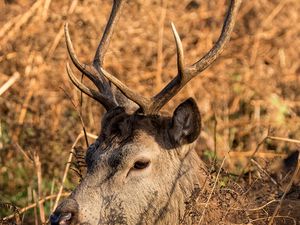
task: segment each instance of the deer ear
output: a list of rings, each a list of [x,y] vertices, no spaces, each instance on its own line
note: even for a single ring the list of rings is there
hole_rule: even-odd
[[[178,106],[174,112],[173,115],[172,119],[171,126],[168,132],[170,137],[175,144],[181,144],[179,145],[191,143],[196,140],[200,133],[201,127],[201,118],[200,113],[195,101],[191,98],[189,98]]]

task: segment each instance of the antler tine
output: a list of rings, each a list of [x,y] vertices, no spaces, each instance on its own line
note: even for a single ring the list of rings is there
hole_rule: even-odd
[[[176,45],[177,55],[177,60],[178,74],[181,78],[183,76],[184,72],[184,54],[181,40],[179,35],[173,22],[171,24],[172,30],[174,37]]]
[[[192,65],[184,69],[183,70],[183,65],[178,65],[179,70],[177,76],[164,88],[156,96],[151,99],[153,103],[149,111],[153,113],[157,112],[174,96],[194,77],[203,71],[215,61],[215,60],[221,53],[224,48],[225,44],[229,41],[231,32],[232,32],[234,26],[235,20],[239,7],[241,3],[241,0],[231,0],[229,7],[223,26],[221,34],[218,40],[210,51],[203,57],[198,61]],[[178,47],[179,37],[174,26],[172,26],[177,46],[178,64],[182,64],[183,56],[179,59],[181,55],[182,48]]]
[[[114,27],[118,20],[120,16],[120,12],[122,8],[125,1],[126,0],[114,0],[113,6],[111,12],[108,22],[106,26],[102,37],[97,49],[94,59],[93,64],[97,71],[111,82],[129,99],[136,103],[142,110],[143,111],[147,111],[147,109],[150,104],[150,100],[142,96],[135,93],[128,87],[119,80],[118,79],[103,68],[103,63],[104,57],[109,45],[111,37],[113,33]]]
[[[80,72],[86,76],[94,83],[101,93],[105,92],[105,91],[107,88],[105,84],[106,81],[100,80],[98,75],[93,73],[86,69],[86,66],[82,65],[78,59],[75,52],[70,36],[69,30],[68,27],[68,23],[66,22],[64,27],[66,46],[67,46],[67,50],[71,59],[73,63]]]
[[[95,68],[99,71],[102,66],[105,54],[109,46],[110,40],[113,33],[114,27],[118,20],[120,16],[120,12],[123,6],[124,0],[114,0],[112,9],[110,15],[109,19],[106,26],[100,42],[97,48],[94,59],[93,64]]]
[[[101,94],[95,90],[87,87],[79,81],[73,73],[70,67],[69,63],[67,63],[66,66],[67,73],[70,79],[75,86],[83,92],[89,96],[102,104],[106,110],[112,109],[113,108],[117,106],[115,102],[112,100]]]

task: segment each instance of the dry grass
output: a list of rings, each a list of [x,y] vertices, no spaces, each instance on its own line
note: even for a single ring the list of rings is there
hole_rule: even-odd
[[[68,80],[65,70],[65,64],[68,59],[63,38],[63,23],[68,20],[75,50],[83,62],[90,63],[93,56],[111,6],[111,1],[84,0],[86,1],[48,0],[27,1],[21,0],[0,1],[0,153],[0,202],[8,202],[21,208],[34,204],[35,211],[28,211],[21,219],[26,223],[39,223],[47,218],[54,204],[53,197],[62,192],[61,183],[71,147],[82,129],[82,123],[89,132],[97,135],[103,108],[83,95],[83,102],[80,94]],[[206,71],[187,85],[164,109],[171,110],[181,101],[190,96],[194,97],[197,101],[203,117],[203,131],[199,140],[199,154],[209,162],[214,160],[214,149],[218,160],[231,151],[223,167],[231,173],[239,174],[244,169],[249,171],[258,169],[247,159],[260,155],[264,162],[264,170],[276,158],[290,153],[299,146],[300,134],[300,75],[300,5],[297,0],[261,0],[243,2],[231,40],[220,58]],[[211,1],[189,0],[178,1],[164,0],[133,0],[126,5],[105,59],[105,67],[139,92],[147,96],[153,95],[176,74],[176,62],[175,45],[171,30],[170,21],[174,22],[181,37],[185,51],[186,63],[191,64],[204,54],[218,38],[225,10],[225,1]],[[77,181],[73,173],[67,173],[63,187],[67,191],[73,188]],[[7,208],[0,207],[0,219],[14,212]],[[254,182],[255,178],[250,173],[248,183]],[[85,147],[85,139],[81,138],[78,143]],[[82,115],[77,114],[80,107]],[[70,100],[70,95],[76,106]],[[42,202],[38,199],[48,199]]]

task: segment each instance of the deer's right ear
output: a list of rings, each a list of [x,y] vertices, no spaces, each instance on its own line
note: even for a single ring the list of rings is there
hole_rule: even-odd
[[[173,143],[180,144],[180,145],[194,142],[198,137],[200,133],[201,127],[201,118],[199,110],[195,101],[191,98],[189,98],[178,106],[174,112],[173,114],[171,126],[169,130],[168,130],[170,138],[171,138]]]

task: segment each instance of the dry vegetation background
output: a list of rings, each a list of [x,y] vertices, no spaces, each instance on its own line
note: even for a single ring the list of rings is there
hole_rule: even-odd
[[[80,93],[71,83],[66,75],[65,66],[68,59],[63,33],[63,24],[68,21],[74,47],[81,61],[89,64],[92,60],[112,3],[112,0],[5,0],[0,1],[0,168],[0,218],[13,214],[16,205],[20,209],[50,195],[42,206],[27,211],[23,219],[27,223],[33,223],[34,219],[38,221],[45,221],[54,205],[56,195],[59,190],[73,143],[81,132],[82,127],[78,112],[82,111],[82,117],[88,133],[98,134],[103,107]],[[225,169],[235,174],[239,174],[247,159],[260,145],[257,154],[268,164],[278,156],[282,157],[296,149],[300,142],[300,60],[300,4],[298,0],[264,0],[248,1],[244,0],[240,10],[235,28],[230,42],[221,56],[212,66],[187,85],[164,109],[171,110],[182,100],[190,96],[194,97],[197,101],[203,117],[203,131],[199,140],[199,152],[209,164],[212,160],[216,149],[219,161],[223,158],[228,150],[234,151],[226,162]],[[209,50],[217,39],[221,28],[226,7],[226,1],[214,0],[132,0],[126,5],[105,59],[105,67],[139,92],[147,96],[157,93],[176,73],[176,60],[175,45],[171,31],[170,22],[174,22],[182,39],[187,64],[193,63]],[[76,175],[70,171],[64,183],[64,192],[72,189],[77,182]],[[84,138],[80,138],[78,145],[85,146]],[[12,86],[5,86],[9,81]],[[279,141],[277,137],[286,138]]]

